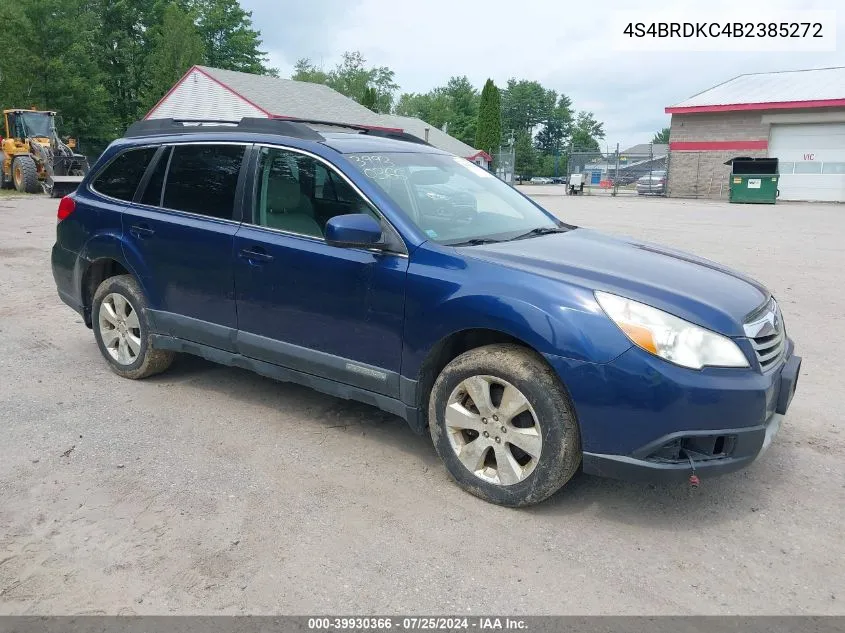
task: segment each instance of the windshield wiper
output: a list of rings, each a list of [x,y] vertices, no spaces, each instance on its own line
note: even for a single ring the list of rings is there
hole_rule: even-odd
[[[451,246],[474,246],[486,244],[498,243],[504,241],[502,240],[487,238],[473,238],[461,242],[449,244]]]
[[[561,227],[539,227],[510,239],[515,240],[550,234],[567,232],[568,229]]]

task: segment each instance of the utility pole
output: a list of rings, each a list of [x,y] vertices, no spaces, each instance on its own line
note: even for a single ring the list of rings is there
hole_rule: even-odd
[[[615,173],[613,183],[612,195],[616,196],[618,192],[618,185],[619,177],[618,173],[619,171],[619,157],[620,159],[619,150],[619,145],[618,141],[616,145],[615,168]]]

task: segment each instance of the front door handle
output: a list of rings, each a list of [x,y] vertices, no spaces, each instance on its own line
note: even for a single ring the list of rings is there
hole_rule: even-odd
[[[130,228],[130,234],[140,239],[153,236],[155,232],[152,228],[145,224],[140,224],[138,225],[132,225]]]
[[[239,256],[248,260],[251,262],[270,262],[275,258],[260,247],[254,246],[249,248],[244,249],[239,252]]]

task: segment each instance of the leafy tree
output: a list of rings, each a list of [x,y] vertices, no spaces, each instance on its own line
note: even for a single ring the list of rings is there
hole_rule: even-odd
[[[276,71],[266,66],[267,58],[266,53],[260,50],[261,43],[260,32],[252,27],[252,13],[243,10],[237,0],[191,0],[191,8],[198,17],[197,27],[205,47],[204,55],[206,64],[213,67],[257,74],[272,74]]]
[[[479,94],[466,76],[450,78],[446,85],[437,87],[425,94],[407,93],[401,95],[393,113],[417,117],[439,129],[446,127],[449,134],[471,146],[475,142],[479,103]]]
[[[658,132],[656,132],[651,142],[654,144],[669,144],[670,128],[668,127],[664,127]]]
[[[537,163],[538,157],[530,133],[526,131],[521,131],[516,134],[514,146],[515,160],[515,172],[524,178],[529,178],[533,176],[537,168]]]
[[[443,87],[438,87],[425,94],[411,93],[405,93],[401,95],[394,111],[395,114],[420,118],[437,129],[442,129],[450,120],[452,114],[450,100]]]
[[[474,146],[478,149],[485,151],[492,156],[500,148],[502,137],[501,104],[499,91],[492,79],[488,79],[482,89],[478,111],[478,115],[475,142]]]
[[[504,130],[512,130],[516,133],[523,132],[531,133],[537,126],[550,118],[557,102],[557,91],[545,89],[539,82],[524,80],[509,79],[501,98],[502,106],[502,121]]]
[[[475,142],[479,103],[479,94],[466,76],[456,77],[450,78],[445,87],[444,92],[449,102],[450,112],[448,131],[450,135],[471,146]]]
[[[309,58],[303,58],[297,61],[291,79],[324,84],[363,104],[368,89],[372,88],[375,92],[376,97],[374,111],[386,113],[391,111],[393,96],[398,87],[395,81],[395,72],[384,66],[367,68],[365,59],[359,51],[344,52],[341,62],[328,73],[319,68]]]
[[[100,44],[95,36],[96,19],[84,0],[18,0],[17,2],[0,4],[0,21],[7,32],[15,35],[8,38],[0,59],[0,103],[4,107],[32,107],[59,111],[62,118],[59,132],[63,135],[86,136],[100,134],[104,127],[107,134],[113,133],[109,113],[108,95],[103,85],[104,79],[95,61],[96,47]]]
[[[313,83],[326,84],[328,80],[328,74],[321,69],[317,67],[307,58],[301,58],[294,64],[294,72],[290,78],[294,80]]]
[[[560,155],[563,151],[572,134],[574,124],[571,100],[565,95],[560,95],[556,105],[546,120],[542,124],[542,128],[536,136],[536,146],[541,153],[549,155]]]
[[[150,34],[151,51],[147,61],[148,75],[144,93],[144,108],[152,107],[183,74],[192,66],[203,62],[204,46],[191,16],[178,5],[174,3],[168,5],[164,10],[161,23],[153,27]]]
[[[588,150],[594,151],[600,148],[598,140],[605,137],[603,123],[596,121],[592,112],[582,111],[578,113],[572,133],[571,144],[574,149],[583,151]]]
[[[88,13],[97,21],[97,43],[95,56],[103,76],[103,86],[110,97],[110,105],[116,133],[120,133],[132,122],[145,113],[142,101],[143,86],[146,78],[146,59],[149,53],[150,43],[147,36],[159,16],[160,5],[152,0],[92,0]]]

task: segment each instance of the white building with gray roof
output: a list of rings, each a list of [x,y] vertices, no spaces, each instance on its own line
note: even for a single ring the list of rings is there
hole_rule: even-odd
[[[165,118],[237,121],[244,117],[296,118],[317,120],[399,130],[409,133],[439,148],[467,159],[486,168],[492,159],[487,153],[474,148],[417,118],[375,113],[355,101],[324,85],[194,65],[146,115],[146,119]]]

